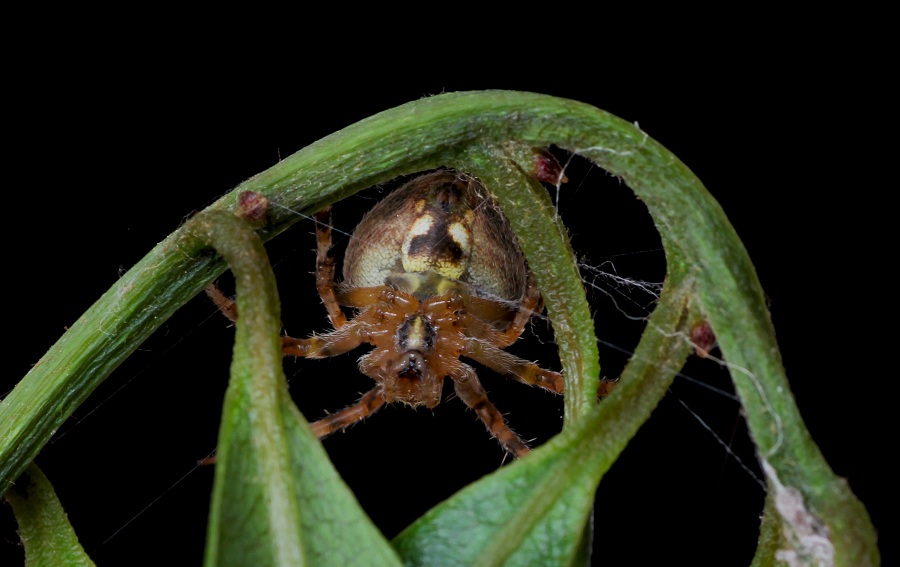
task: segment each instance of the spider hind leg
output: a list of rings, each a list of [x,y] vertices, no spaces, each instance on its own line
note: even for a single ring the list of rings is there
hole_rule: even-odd
[[[474,370],[467,365],[461,364],[450,376],[453,380],[456,394],[467,406],[475,411],[479,418],[485,425],[490,433],[500,444],[504,449],[515,457],[522,457],[530,452],[530,448],[509,426],[500,412],[490,401]]]

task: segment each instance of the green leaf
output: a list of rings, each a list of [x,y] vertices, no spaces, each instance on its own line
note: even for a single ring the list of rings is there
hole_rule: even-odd
[[[186,237],[209,242],[225,257],[235,276],[238,296],[238,317],[231,378],[224,404],[205,562],[209,566],[252,565],[260,566],[400,565],[395,553],[361,508],[331,465],[329,459],[291,399],[282,367],[279,301],[274,276],[261,240],[246,222],[227,212],[210,211],[199,214],[187,224]]]
[[[49,480],[36,465],[32,464],[26,470],[7,494],[6,499],[10,503],[19,526],[19,535],[25,547],[26,563],[29,567],[57,567],[61,565],[74,567],[94,565],[82,547],[61,505]]]

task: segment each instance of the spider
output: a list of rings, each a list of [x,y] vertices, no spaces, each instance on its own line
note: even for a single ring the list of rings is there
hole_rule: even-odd
[[[354,404],[310,424],[320,439],[367,418],[386,404],[398,402],[411,406],[433,408],[440,403],[444,377],[452,380],[457,396],[478,415],[492,436],[513,456],[520,457],[530,452],[527,444],[510,428],[497,408],[492,404],[473,367],[460,359],[466,358],[526,384],[539,386],[557,394],[563,392],[563,376],[502,350],[518,340],[531,316],[542,309],[542,298],[507,220],[485,188],[471,177],[449,170],[438,170],[415,178],[386,196],[367,213],[355,229],[345,254],[342,284],[335,283],[335,262],[332,253],[330,207],[316,215],[317,256],[316,287],[335,330],[303,339],[282,336],[283,354],[314,359],[335,356],[369,343],[375,348],[359,359],[359,370],[377,383]],[[211,284],[206,291],[229,319],[237,317],[234,303]],[[355,310],[354,316],[348,319],[341,306]]]

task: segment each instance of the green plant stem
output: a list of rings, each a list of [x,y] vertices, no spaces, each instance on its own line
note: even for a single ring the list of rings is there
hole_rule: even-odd
[[[261,236],[268,239],[297,221],[296,212],[309,213],[361,189],[400,175],[439,166],[467,163],[466,151],[477,144],[502,145],[512,140],[522,145],[545,147],[554,144],[588,158],[624,180],[645,203],[661,235],[670,271],[674,266],[696,277],[699,309],[713,329],[741,398],[749,427],[760,454],[785,490],[799,492],[805,510],[828,531],[837,565],[875,565],[879,561],[874,531],[864,508],[841,479],[835,477],[803,424],[789,389],[759,281],[746,252],[720,207],[696,178],[674,155],[634,126],[586,104],[530,93],[490,91],[450,94],[419,100],[373,116],[319,141],[252,178],[212,206],[216,209],[231,207],[239,191],[256,190],[276,205]],[[5,491],[67,417],[104,378],[178,307],[222,271],[222,266],[182,243],[178,232],[159,245],[119,281],[47,353],[0,406],[0,491]],[[548,310],[563,309],[548,300]]]
[[[534,155],[531,147],[507,144],[503,146],[473,146],[468,154],[469,160],[464,169],[476,175],[496,198],[516,233],[528,236],[520,239],[522,248],[541,291],[552,323],[566,382],[565,392],[565,422],[567,426],[590,412],[596,404],[600,365],[593,319],[585,295],[576,259],[571,247],[566,229],[559,218],[546,190],[529,172],[532,164],[527,161]]]

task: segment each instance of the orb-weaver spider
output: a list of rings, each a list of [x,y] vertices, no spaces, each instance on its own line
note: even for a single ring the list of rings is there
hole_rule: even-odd
[[[526,443],[512,431],[487,395],[473,368],[459,359],[465,357],[529,385],[537,385],[557,394],[563,392],[563,376],[502,350],[518,340],[531,316],[542,309],[542,299],[507,220],[483,186],[471,177],[447,169],[416,177],[390,194],[369,211],[356,228],[345,255],[342,284],[335,284],[335,263],[331,253],[330,208],[316,215],[317,253],[316,286],[335,330],[305,339],[282,337],[283,354],[311,358],[323,358],[342,354],[366,343],[376,347],[358,360],[361,372],[374,379],[377,385],[354,404],[310,424],[320,439],[368,417],[387,403],[401,402],[410,406],[434,407],[440,403],[444,377],[452,379],[457,396],[474,411],[506,451],[518,457],[530,451]],[[228,318],[236,318],[235,305],[211,285],[206,290]],[[340,306],[355,309],[355,315],[348,319]]]

